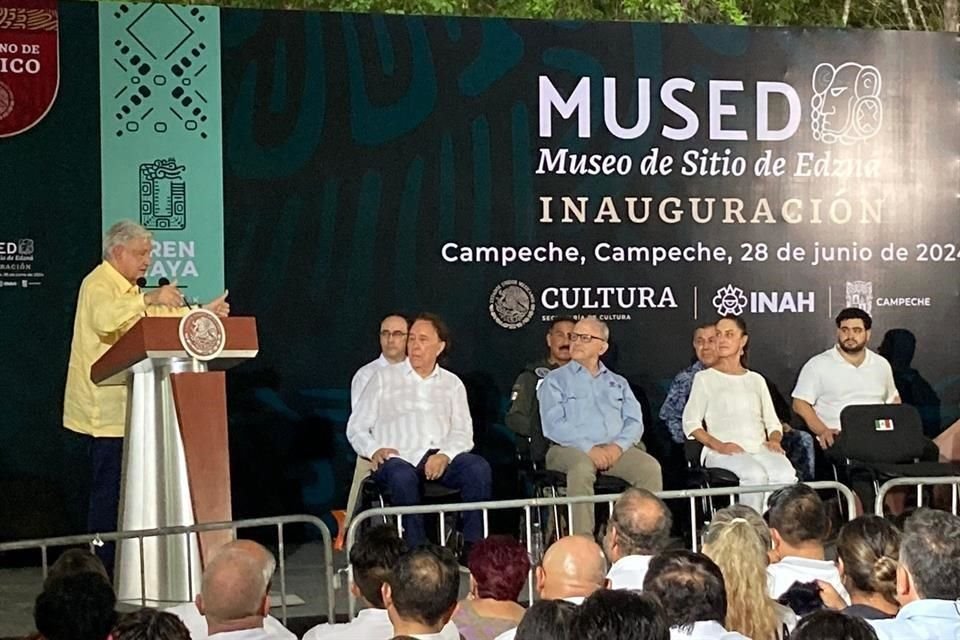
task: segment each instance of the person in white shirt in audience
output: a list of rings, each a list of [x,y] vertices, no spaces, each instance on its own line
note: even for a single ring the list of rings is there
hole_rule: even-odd
[[[238,598],[247,597],[240,592],[264,590],[267,595],[276,564],[273,554],[261,545],[251,540],[235,540],[218,549],[213,560],[204,571],[203,584],[207,592],[208,607],[211,601],[216,609],[222,599],[229,598],[231,592],[235,591]],[[202,596],[198,595],[196,601],[172,607],[166,610],[181,619],[188,629],[193,640],[203,640],[214,633],[208,630],[209,622],[199,607]],[[285,628],[279,620],[269,614],[269,596],[266,600],[267,610],[262,617],[262,627],[266,637],[276,640],[296,640],[296,635]],[[251,579],[253,584],[246,583],[235,589],[226,583],[230,580],[241,581]],[[231,569],[232,565],[237,565],[236,569]]]
[[[609,520],[603,542],[604,551],[608,560],[612,565],[607,575],[610,589],[643,589],[644,577],[651,558],[665,549],[669,543],[672,520],[671,513],[664,503],[654,494],[641,488],[628,488],[616,502]]]
[[[391,313],[381,320],[378,334],[381,352],[379,357],[360,368],[352,378],[350,390],[351,410],[355,408],[361,394],[376,371],[384,367],[402,362],[405,358],[409,324],[406,317],[398,313]],[[348,521],[356,511],[356,505],[362,483],[372,470],[371,461],[359,455],[356,460],[354,476],[349,493],[346,512]]]
[[[572,624],[570,639],[634,640],[670,640],[670,629],[665,616],[663,608],[654,596],[629,590],[598,590],[590,596],[581,604]]]
[[[802,368],[793,392],[793,409],[803,420],[831,459],[843,459],[842,452],[830,450],[840,432],[840,414],[845,407],[851,405],[900,403],[890,364],[881,356],[866,347],[871,337],[872,318],[864,311],[857,308],[845,308],[836,317],[837,343],[829,349],[811,358]]]
[[[960,637],[960,545],[960,518],[947,512],[928,509],[920,509],[906,521],[901,544],[897,574],[897,598],[902,606],[895,618],[887,620],[868,620],[881,640],[955,640]]]
[[[464,503],[490,500],[492,488],[491,468],[483,458],[469,452],[473,447],[473,427],[464,385],[456,375],[438,365],[438,358],[446,349],[449,339],[447,327],[439,317],[425,313],[419,315],[410,328],[407,347],[408,357],[404,362],[377,370],[362,392],[347,425],[347,438],[359,456],[370,459],[376,482],[388,491],[392,506],[419,505],[423,480],[436,481],[447,487],[459,490]],[[484,537],[482,512],[464,512],[463,529],[466,556],[473,544]],[[413,547],[425,541],[422,516],[408,516],[403,519],[405,540]]]
[[[778,598],[796,582],[806,583],[814,581],[822,581],[832,585],[845,603],[850,604],[850,598],[843,584],[835,563],[825,559],[824,541],[829,534],[830,523],[825,505],[817,493],[807,485],[799,484],[776,491],[771,497],[768,518],[773,544],[773,562],[768,568],[770,597]]]
[[[352,580],[349,587],[352,594],[367,606],[358,612],[357,617],[350,622],[332,625],[325,623],[317,625],[304,634],[303,640],[353,640],[360,637],[366,640],[387,640],[393,637],[393,627],[383,600],[382,587],[393,568],[408,550],[406,543],[399,537],[394,526],[387,524],[379,524],[364,530],[350,549],[349,560],[352,570]],[[455,628],[447,631],[454,637]]]
[[[451,550],[434,545],[422,545],[401,556],[381,587],[381,594],[396,636],[406,636],[423,640],[460,640],[461,636],[455,626],[448,624],[457,605],[460,582],[459,566]]]
[[[643,586],[644,591],[657,597],[664,608],[672,640],[691,638],[697,640],[742,640],[746,637],[736,632],[728,632],[724,627],[727,614],[727,597],[723,575],[719,567],[708,556],[685,550],[675,550],[662,553],[651,560]]]
[[[717,511],[704,534],[702,552],[716,563],[723,574],[727,596],[727,610],[725,628],[756,640],[782,640],[797,625],[797,618],[792,610],[769,597],[767,579],[768,553],[773,549],[769,529],[759,513],[747,506],[736,504]]]
[[[263,627],[270,610],[269,592],[271,579],[275,568],[275,559],[270,552],[257,543],[247,540],[240,540],[226,544],[219,550],[203,572],[201,591],[196,597],[196,608],[205,620],[205,627],[196,628],[195,622],[180,616],[177,610],[170,610],[183,620],[194,639],[209,637],[218,640],[270,640],[278,637],[293,638],[297,637],[289,632],[282,636],[275,635]]]
[[[738,476],[741,486],[796,483],[796,472],[781,447],[782,429],[764,378],[757,373],[747,370],[744,365],[749,339],[745,322],[738,316],[726,315],[717,322],[717,359],[713,366],[695,374],[690,396],[683,411],[683,427],[686,434],[704,445],[701,461],[705,467],[725,469]],[[740,501],[761,512],[764,500],[762,493],[742,494]]]
[[[577,605],[581,604],[584,599],[599,589],[605,589],[608,585],[605,557],[601,548],[587,536],[571,535],[560,539],[548,548],[540,565],[535,572],[537,590],[539,599],[562,599]],[[511,629],[499,635],[496,640],[514,640],[517,629]]]

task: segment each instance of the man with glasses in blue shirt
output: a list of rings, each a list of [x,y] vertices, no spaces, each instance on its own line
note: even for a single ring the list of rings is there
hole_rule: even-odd
[[[550,372],[537,392],[544,435],[551,443],[546,456],[546,468],[567,474],[567,496],[593,495],[597,473],[620,477],[631,485],[655,492],[662,490],[662,475],[659,463],[639,446],[643,430],[642,409],[626,380],[605,367],[599,359],[609,348],[609,327],[593,315],[578,321],[570,335],[572,361]],[[592,504],[574,505],[571,533],[592,536],[595,524]]]

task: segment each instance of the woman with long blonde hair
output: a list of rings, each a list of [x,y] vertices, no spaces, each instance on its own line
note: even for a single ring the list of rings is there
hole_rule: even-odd
[[[777,640],[784,637],[784,629],[792,629],[796,624],[796,617],[790,610],[776,603],[768,594],[766,567],[768,563],[767,553],[771,546],[769,530],[758,513],[750,507],[739,504],[717,511],[703,538],[703,553],[709,557],[720,567],[726,585],[727,597],[727,615],[725,628],[729,631],[735,631],[754,640]]]

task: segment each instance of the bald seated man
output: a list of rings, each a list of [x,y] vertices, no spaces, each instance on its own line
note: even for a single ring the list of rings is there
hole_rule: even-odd
[[[276,565],[274,555],[261,545],[251,540],[236,540],[221,547],[203,572],[201,591],[194,602],[176,606],[168,610],[179,617],[190,631],[192,640],[202,640],[215,635],[217,640],[262,640],[296,640],[297,636],[288,630],[275,618],[269,615],[269,587]]]
[[[579,535],[574,535],[562,538],[549,547],[536,571],[536,587],[540,599],[561,599],[579,605],[594,592],[608,586],[606,561],[602,549],[589,538]],[[496,640],[514,640],[517,629],[511,629],[497,636]]]

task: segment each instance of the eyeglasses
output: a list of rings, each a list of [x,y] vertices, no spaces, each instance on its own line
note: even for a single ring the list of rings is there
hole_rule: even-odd
[[[589,343],[593,340],[597,340],[603,342],[607,341],[603,338],[590,334],[570,333],[569,332],[568,337],[571,342],[578,342]]]
[[[398,330],[394,331],[383,330],[379,332],[379,336],[384,339],[388,339],[392,338],[397,339],[403,339],[407,337],[408,333]]]

